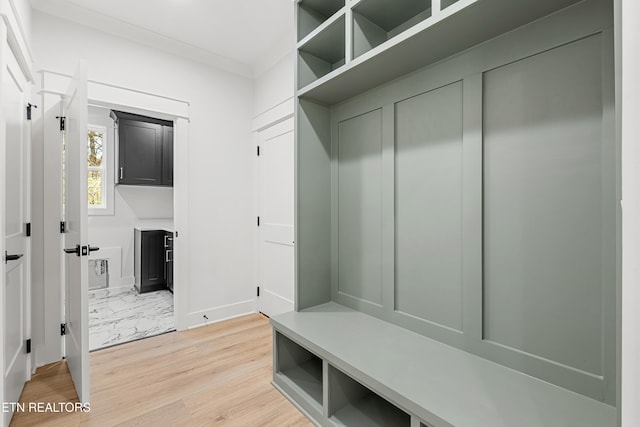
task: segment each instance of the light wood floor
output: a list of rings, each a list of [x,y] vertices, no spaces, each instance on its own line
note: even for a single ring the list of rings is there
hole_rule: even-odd
[[[251,315],[192,330],[172,333],[91,353],[91,409],[89,413],[15,413],[11,426],[221,426],[311,426],[305,417],[271,386],[272,348],[271,327],[263,315]],[[31,381],[27,383],[21,397],[21,402],[78,402],[65,362],[59,362],[39,369]]]

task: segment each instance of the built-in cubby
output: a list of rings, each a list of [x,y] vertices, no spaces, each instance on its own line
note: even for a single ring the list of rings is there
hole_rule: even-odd
[[[334,367],[329,365],[329,419],[336,425],[343,426],[379,426],[410,427],[411,421],[410,415],[369,389]]]
[[[271,318],[276,337],[274,385],[319,425],[381,425],[425,427],[521,427],[614,426],[616,417],[616,330],[619,257],[619,175],[614,115],[613,12],[610,0],[351,0],[300,38],[297,44],[296,149],[296,292],[295,311]]]
[[[280,333],[275,336],[276,344],[276,351],[277,357],[275,371],[276,375],[287,384],[295,389],[303,396],[309,399],[309,402],[320,411],[323,405],[323,364],[320,358]]]
[[[441,10],[443,10],[454,4],[458,2],[460,0],[441,0]]]
[[[337,69],[345,64],[345,17],[343,14],[331,22],[317,34],[298,48],[298,86],[303,87],[319,79]]]
[[[389,0],[361,0],[353,9],[353,57],[356,58],[431,16],[432,14],[431,0],[405,0],[394,2],[393,7],[389,7]]]
[[[298,9],[297,31],[299,41],[304,38],[325,22],[329,18],[345,6],[345,0],[304,0],[299,2]]]

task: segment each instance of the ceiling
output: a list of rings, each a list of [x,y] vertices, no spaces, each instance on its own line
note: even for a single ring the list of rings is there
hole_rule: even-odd
[[[102,0],[30,0],[34,9],[86,25],[89,21],[94,28],[168,51],[192,59],[248,76],[257,76],[293,48],[293,0]]]

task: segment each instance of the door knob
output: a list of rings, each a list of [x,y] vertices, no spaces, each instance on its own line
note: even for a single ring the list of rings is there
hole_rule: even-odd
[[[74,254],[74,253],[78,256],[80,256],[81,252],[81,248],[80,245],[76,245],[76,247],[74,248],[70,248],[64,249],[64,252],[68,254]]]
[[[18,260],[23,257],[23,254],[13,254],[9,255],[6,250],[5,253],[5,264],[9,263],[7,262],[9,261],[13,261]]]
[[[95,252],[100,250],[100,248],[98,247],[86,246],[76,245],[76,247],[74,248],[70,248],[64,249],[64,252],[68,254],[75,254],[78,256],[88,256],[91,252]]]

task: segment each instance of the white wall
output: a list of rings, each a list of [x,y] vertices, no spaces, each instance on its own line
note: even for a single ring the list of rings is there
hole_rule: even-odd
[[[294,75],[293,50],[283,57],[271,68],[256,78],[254,85],[254,117],[257,117],[294,96]]]
[[[189,241],[188,326],[199,325],[203,320],[202,315],[206,313],[210,321],[241,314],[252,310],[255,299],[252,277],[252,241],[251,122],[253,107],[253,85],[251,80],[140,45],[35,11],[33,15],[32,41],[36,70],[44,69],[71,75],[77,62],[82,59],[88,61],[89,79],[183,100],[190,102],[189,148],[188,170],[190,187],[189,202],[189,236],[179,235]],[[136,199],[135,188],[124,197]]]

